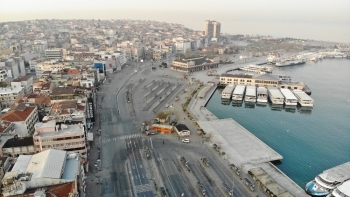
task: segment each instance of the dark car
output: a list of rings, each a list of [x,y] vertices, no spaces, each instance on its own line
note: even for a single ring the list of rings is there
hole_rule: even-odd
[[[162,197],[166,197],[167,195],[166,196],[166,191],[165,191],[164,187],[160,187]]]

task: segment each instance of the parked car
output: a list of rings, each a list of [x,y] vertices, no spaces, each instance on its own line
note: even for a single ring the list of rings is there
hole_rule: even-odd
[[[170,122],[170,125],[176,126],[177,125],[177,121],[174,120]]]
[[[190,143],[190,140],[188,139],[183,139],[182,142],[185,143]]]

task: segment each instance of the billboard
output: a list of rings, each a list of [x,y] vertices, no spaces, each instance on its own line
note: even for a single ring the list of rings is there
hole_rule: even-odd
[[[94,67],[99,69],[99,73],[104,73],[104,64],[100,62],[97,62],[93,63],[93,65]]]
[[[91,119],[91,122],[95,122],[94,114],[93,99],[91,98],[87,98],[86,113],[86,118]]]

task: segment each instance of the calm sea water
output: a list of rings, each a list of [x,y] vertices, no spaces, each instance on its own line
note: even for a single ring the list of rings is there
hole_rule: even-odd
[[[244,104],[240,107],[234,107],[230,104],[229,106],[221,104],[221,96],[218,90],[216,91],[206,107],[219,118],[232,118],[284,157],[282,161],[277,167],[304,189],[306,183],[313,179],[318,174],[325,170],[340,164],[350,161],[350,59],[325,59],[316,63],[308,63],[301,65],[286,67],[274,68],[274,74],[283,74],[291,76],[294,81],[302,81],[306,83],[312,91],[311,97],[314,99],[314,106],[311,111],[287,110],[272,110],[270,106],[249,108]]]

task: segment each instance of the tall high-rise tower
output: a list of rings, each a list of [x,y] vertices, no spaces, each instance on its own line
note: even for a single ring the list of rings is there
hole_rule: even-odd
[[[207,20],[205,22],[205,35],[209,37],[210,39],[213,38],[217,38],[215,39],[219,40],[221,31],[221,26],[220,22],[213,21]]]

